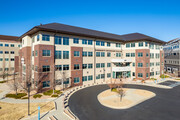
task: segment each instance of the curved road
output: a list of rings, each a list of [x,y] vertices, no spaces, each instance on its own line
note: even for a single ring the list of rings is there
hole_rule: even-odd
[[[137,105],[131,108],[123,110],[112,109],[101,105],[97,99],[97,95],[101,92],[107,89],[109,89],[107,85],[97,85],[99,86],[94,86],[83,89],[76,92],[70,97],[69,102],[69,106],[72,112],[81,120],[180,120],[180,86],[178,86],[172,89],[165,89],[146,86],[136,85],[127,85],[124,87],[131,88],[136,88],[148,90],[153,92],[156,93],[156,96]]]

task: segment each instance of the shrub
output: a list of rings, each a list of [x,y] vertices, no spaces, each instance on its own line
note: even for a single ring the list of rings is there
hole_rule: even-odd
[[[50,97],[57,97],[59,96],[55,94]]]
[[[55,90],[54,92],[59,95],[59,94],[63,93],[59,90]]]
[[[169,78],[169,76],[167,75],[162,74],[161,76],[160,74],[160,78]]]
[[[24,98],[20,98],[23,99],[28,99],[28,97],[22,97]]]
[[[17,95],[15,94],[6,94],[6,97],[18,99],[20,99],[28,94],[24,93],[18,93]]]
[[[5,83],[7,81],[3,80],[5,81],[0,81],[0,83]]]
[[[118,92],[117,89],[118,88],[112,88],[112,90],[110,91],[114,92]]]
[[[53,91],[54,90],[49,90],[45,92],[43,92],[43,94],[48,96],[52,95]]]
[[[36,99],[37,98],[41,98],[42,95],[41,94],[37,94],[32,97]]]

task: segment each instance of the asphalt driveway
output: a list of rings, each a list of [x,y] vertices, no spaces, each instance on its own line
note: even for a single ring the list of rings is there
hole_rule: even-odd
[[[136,85],[126,85],[127,88],[135,88],[148,90],[153,92],[157,95],[156,96],[137,105],[131,108],[122,110],[112,109],[101,105],[97,99],[97,95],[101,92],[107,89],[109,89],[107,85],[97,85],[99,86],[94,86],[83,89],[78,91],[71,96],[69,100],[69,105],[72,112],[81,120],[180,120],[180,86],[177,86],[172,89],[165,89],[146,86]]]

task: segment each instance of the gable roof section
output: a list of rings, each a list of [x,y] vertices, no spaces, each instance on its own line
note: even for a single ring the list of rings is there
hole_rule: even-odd
[[[163,44],[167,43],[163,41],[149,36],[139,33],[133,33],[129,34],[122,35],[120,36],[124,39],[122,40],[125,40],[125,42],[129,42],[138,41],[146,40],[152,42],[163,43]]]
[[[123,42],[127,42],[138,41],[145,40],[153,42],[157,42],[162,44],[166,43],[163,41],[149,36],[139,33],[135,33],[123,35],[119,35],[105,32],[103,32],[95,30],[73,26],[57,23],[49,23],[51,24],[46,24],[33,27],[33,28],[21,36],[20,38],[24,37],[26,35],[31,35],[39,31],[43,31],[59,33],[73,35],[77,35],[87,37],[93,37],[97,39],[105,39],[118,41]]]
[[[17,42],[19,37],[15,36],[2,35],[0,35],[0,40],[17,40]]]

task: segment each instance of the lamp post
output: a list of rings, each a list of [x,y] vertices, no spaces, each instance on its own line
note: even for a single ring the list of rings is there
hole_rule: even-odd
[[[30,116],[30,92],[31,82],[27,81],[28,93],[28,116]]]

